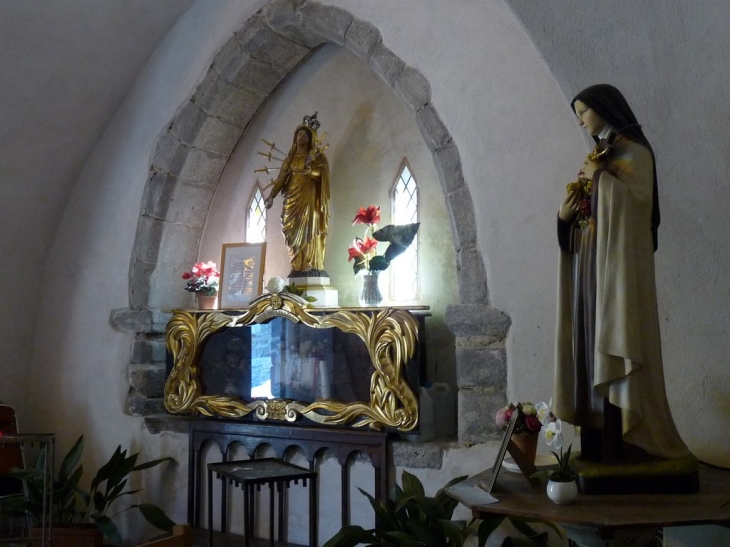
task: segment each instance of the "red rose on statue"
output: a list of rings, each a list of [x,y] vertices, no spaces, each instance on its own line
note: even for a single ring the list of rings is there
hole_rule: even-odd
[[[586,197],[581,200],[579,207],[579,211],[582,216],[587,218],[591,216],[591,197]]]

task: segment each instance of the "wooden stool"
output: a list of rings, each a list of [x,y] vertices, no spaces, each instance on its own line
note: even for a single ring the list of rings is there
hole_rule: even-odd
[[[269,532],[270,546],[274,547],[274,491],[278,489],[278,504],[279,508],[278,537],[279,541],[283,541],[284,533],[283,511],[284,507],[284,488],[288,488],[292,480],[295,484],[301,479],[305,487],[309,479],[309,543],[311,547],[317,547],[317,473],[276,458],[240,460],[230,462],[208,464],[208,545],[212,547],[213,541],[213,500],[212,485],[213,473],[220,479],[241,487],[244,495],[244,546],[249,547],[254,527],[254,488],[259,491],[262,485],[269,484],[270,496],[269,519]],[[221,531],[225,533],[225,502],[222,498]],[[221,492],[223,497],[226,489],[222,487]]]

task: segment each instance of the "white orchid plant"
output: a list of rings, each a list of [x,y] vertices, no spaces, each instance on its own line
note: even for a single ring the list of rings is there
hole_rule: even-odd
[[[569,445],[565,454],[563,451],[563,438],[562,434],[563,424],[561,420],[556,418],[552,413],[552,397],[549,403],[540,403],[536,405],[537,415],[543,425],[543,430],[546,443],[556,450],[551,450],[557,461],[556,465],[552,469],[547,471],[547,473],[550,479],[557,482],[569,482],[575,479],[576,473],[570,464],[570,460],[572,445]],[[559,449],[559,453],[555,451]]]

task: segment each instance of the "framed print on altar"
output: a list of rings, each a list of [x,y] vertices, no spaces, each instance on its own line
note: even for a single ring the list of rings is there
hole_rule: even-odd
[[[220,295],[219,309],[234,309],[248,307],[250,301],[262,294],[266,242],[261,243],[227,243],[222,246],[221,266]]]

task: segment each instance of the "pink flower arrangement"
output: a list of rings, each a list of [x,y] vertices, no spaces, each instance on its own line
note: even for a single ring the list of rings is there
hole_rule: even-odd
[[[511,419],[514,412],[519,412],[514,431],[515,434],[526,433],[539,433],[543,426],[555,419],[550,408],[551,404],[540,403],[536,406],[529,402],[520,402],[516,403],[511,403],[498,411],[495,418],[495,423],[498,429],[505,430]]]
[[[207,262],[198,262],[188,271],[182,274],[182,279],[187,280],[187,284],[184,290],[197,293],[202,291],[207,296],[215,296],[218,290],[220,273],[217,269],[216,263],[211,261]]]

